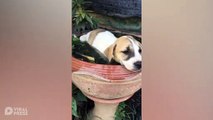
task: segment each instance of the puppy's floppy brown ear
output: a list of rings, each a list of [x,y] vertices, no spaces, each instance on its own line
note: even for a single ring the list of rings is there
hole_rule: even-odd
[[[114,56],[114,52],[116,48],[116,44],[113,44],[107,48],[104,52],[104,53],[107,57],[109,61],[110,62]]]

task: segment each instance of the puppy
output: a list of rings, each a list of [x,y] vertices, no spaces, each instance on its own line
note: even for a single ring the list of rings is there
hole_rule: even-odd
[[[122,65],[127,69],[131,71],[140,71],[141,69],[141,63],[142,59],[141,52],[141,47],[142,47],[141,43],[136,40],[131,36],[122,36],[118,38],[117,38],[110,32],[106,30],[102,29],[97,29],[92,31],[91,31],[84,35],[80,36],[80,39],[83,43],[85,41],[87,42],[92,46],[96,48],[107,57],[110,62],[112,62],[114,61]]]

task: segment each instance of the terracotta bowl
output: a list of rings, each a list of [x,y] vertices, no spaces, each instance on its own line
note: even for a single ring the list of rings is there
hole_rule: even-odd
[[[135,92],[141,88],[141,84],[142,79],[141,78],[141,73],[131,78],[117,81],[113,80],[105,79],[94,74],[93,74],[86,72],[81,71],[77,71],[72,73],[72,80],[73,82],[86,96],[95,101],[105,103],[117,103],[125,100],[132,96]]]
[[[88,72],[94,74],[95,74],[104,78],[112,80],[121,80],[130,78],[135,76],[141,72],[135,72],[129,71],[122,66],[120,65],[111,65],[97,64],[83,61],[76,58],[72,57],[72,72],[79,71],[83,71]]]
[[[133,72],[126,70],[126,69],[119,65],[112,65],[96,64],[82,61],[72,57],[72,80],[75,85],[88,97],[94,101],[98,102],[107,103],[118,103],[127,99],[132,96],[135,92],[141,88],[141,80],[142,82],[141,76],[142,76],[141,72]]]

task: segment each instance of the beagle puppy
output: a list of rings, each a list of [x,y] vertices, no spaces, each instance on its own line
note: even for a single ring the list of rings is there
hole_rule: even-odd
[[[80,36],[80,41],[85,42],[85,41],[89,43],[89,44],[97,49],[102,53],[108,58],[109,62],[113,62],[114,61],[122,65],[127,69],[134,72],[142,70],[141,69],[141,64],[142,60],[141,51],[142,47],[141,43],[136,40],[131,36],[122,36],[118,38],[117,38],[110,32],[106,30],[102,29],[97,29],[92,31],[91,31],[84,35]]]

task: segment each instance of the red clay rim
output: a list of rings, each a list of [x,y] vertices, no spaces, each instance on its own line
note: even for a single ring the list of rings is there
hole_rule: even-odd
[[[133,74],[138,73],[140,72],[136,72],[130,71],[126,69],[122,66],[120,65],[116,65],[102,64],[93,63],[80,60],[72,56],[72,63],[75,63],[76,62],[84,64],[84,66],[89,66],[92,68],[96,68],[97,69],[101,67],[101,69],[111,69],[109,68],[113,69],[120,70],[118,69],[125,71],[126,73],[127,74],[132,73]],[[80,65],[72,64],[72,68],[73,66],[76,67]],[[93,67],[91,67],[92,65]]]
[[[132,77],[138,74],[140,72],[133,72],[126,69],[123,66],[119,65],[113,65],[99,64],[87,62],[80,60],[72,56],[72,71],[76,71],[82,68],[84,68],[83,70],[90,72],[94,72],[96,74],[108,79],[115,80],[119,80],[124,79],[130,77]]]
[[[118,67],[124,69],[121,65],[115,65],[103,64],[93,63],[80,60],[72,56],[72,62],[74,60],[79,62],[82,63],[92,65],[101,66],[105,66],[114,67]]]

